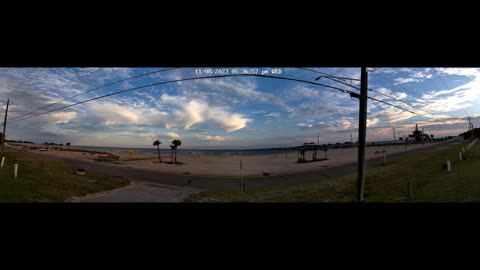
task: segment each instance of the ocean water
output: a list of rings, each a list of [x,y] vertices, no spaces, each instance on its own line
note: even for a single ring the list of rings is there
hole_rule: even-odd
[[[296,150],[288,149],[289,150],[281,149],[254,149],[232,150],[219,150],[197,149],[182,149],[180,146],[177,151],[178,156],[223,156],[240,155],[244,156],[261,155],[286,154],[286,152],[291,153],[296,153]],[[157,148],[133,148],[111,147],[80,146],[70,146],[71,149],[76,149],[97,151],[114,153],[123,152],[133,151],[140,154],[157,154]],[[171,149],[164,149],[160,148],[161,155],[167,155],[171,154]]]
[[[238,155],[242,156],[263,155],[285,154],[285,152],[290,153],[296,153],[297,151],[293,149],[243,149],[239,150],[237,149],[233,150],[215,149],[216,150],[208,149],[184,149],[180,146],[177,151],[178,156],[225,156]],[[90,150],[94,151],[109,152],[113,153],[133,151],[140,154],[157,154],[157,147],[147,148],[134,148],[112,147],[83,146],[73,146],[73,145],[69,148],[75,149]],[[167,155],[171,154],[171,149],[164,148],[160,148],[161,155]],[[388,144],[393,143],[393,139],[392,141],[380,141],[374,142],[376,146]],[[338,145],[329,145],[329,147],[334,148],[351,148],[351,145],[342,145],[336,146]],[[367,142],[367,146],[372,146],[371,143],[373,142]],[[396,142],[400,144],[404,142],[397,140]]]

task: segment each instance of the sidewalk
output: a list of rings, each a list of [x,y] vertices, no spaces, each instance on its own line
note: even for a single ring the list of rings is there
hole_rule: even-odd
[[[204,191],[204,189],[193,188],[189,187],[182,187],[165,185],[145,182],[134,181],[129,186],[111,191],[92,194],[81,197],[75,197],[68,200],[65,202],[181,202],[193,193]]]

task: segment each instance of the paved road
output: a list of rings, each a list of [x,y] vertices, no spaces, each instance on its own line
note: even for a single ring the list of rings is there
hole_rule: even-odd
[[[72,167],[86,169],[87,171],[98,172],[115,176],[120,176],[128,179],[172,186],[188,187],[206,189],[239,189],[239,179],[229,178],[216,178],[186,175],[170,174],[160,172],[121,167],[104,163],[94,163],[77,160],[66,160]],[[283,186],[292,184],[305,183],[320,182],[330,177],[352,172],[357,171],[357,163],[322,169],[321,170],[284,175],[256,177],[244,179],[246,188],[252,188],[270,186]],[[388,156],[388,161],[392,161],[401,158],[417,154],[428,149],[438,148],[455,142],[459,140],[452,140],[448,142],[433,144],[425,148],[413,150]],[[366,162],[367,167],[378,165],[383,163],[383,156],[378,158],[372,159]]]

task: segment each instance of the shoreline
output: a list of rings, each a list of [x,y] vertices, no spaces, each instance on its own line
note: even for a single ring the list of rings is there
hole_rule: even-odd
[[[288,153],[286,159],[284,154],[278,154],[243,156],[234,155],[230,156],[179,156],[177,161],[185,163],[183,164],[167,164],[170,160],[170,155],[162,155],[162,164],[158,163],[158,155],[150,155],[135,153],[112,153],[119,156],[119,160],[108,162],[99,162],[95,160],[98,156],[104,154],[96,154],[89,151],[83,151],[53,150],[45,151],[31,150],[28,148],[22,148],[18,146],[8,146],[17,150],[64,159],[79,160],[113,168],[118,167],[174,175],[211,177],[212,178],[237,178],[241,175],[246,178],[265,176],[271,176],[286,175],[319,170],[355,163],[357,162],[357,148],[341,149],[331,149],[327,151],[327,160],[304,163],[297,163],[297,153]],[[431,146],[442,144],[442,142],[437,143],[415,144],[409,144],[407,150],[401,145],[366,147],[366,160],[383,157],[384,154],[388,156],[394,154],[422,148],[428,149]],[[307,160],[312,160],[312,152],[308,152],[305,156]],[[320,159],[324,159],[324,151],[319,151],[318,156]],[[240,159],[242,162],[242,170],[240,170]]]

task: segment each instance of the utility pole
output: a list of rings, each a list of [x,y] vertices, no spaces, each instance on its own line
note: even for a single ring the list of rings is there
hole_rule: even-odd
[[[317,145],[316,149],[318,150],[315,150],[315,158],[316,160],[316,154],[317,152],[316,151],[319,150],[319,135],[320,135],[318,132],[317,136],[318,142],[317,140]]]
[[[395,130],[396,129],[392,128],[393,129],[394,141],[395,146],[396,144],[396,137]]]
[[[354,148],[353,139],[353,135],[351,132],[351,140],[352,148]]]
[[[473,136],[472,123],[471,125],[471,120],[470,116],[468,116],[469,124],[469,130],[471,140]]]
[[[7,104],[4,118],[3,131],[1,141],[2,139],[2,156],[1,154],[2,158],[4,155],[5,141],[6,135],[5,137],[6,125],[7,117],[9,104],[9,100],[7,100]]]
[[[358,139],[359,143],[358,154],[358,166],[357,189],[357,201],[359,202],[363,201],[364,189],[365,165],[366,131],[367,105],[367,98],[368,76],[367,71],[364,65],[361,69],[361,86],[359,100],[359,132]]]

